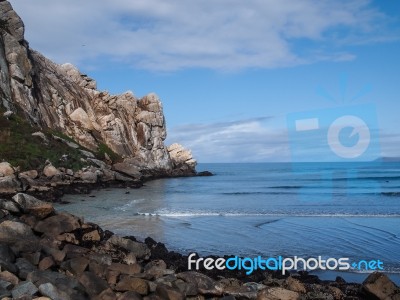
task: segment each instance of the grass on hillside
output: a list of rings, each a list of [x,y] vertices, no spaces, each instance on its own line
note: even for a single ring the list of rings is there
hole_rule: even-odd
[[[80,160],[86,157],[78,150],[70,147],[64,143],[56,140],[52,138],[52,134],[56,135],[66,140],[76,143],[73,139],[60,132],[56,132],[48,130],[41,130],[32,126],[25,118],[17,114],[13,114],[9,120],[3,116],[4,109],[0,107],[0,161],[6,161],[15,167],[19,166],[20,170],[39,169],[43,168],[46,160],[49,160],[55,167],[63,167],[72,169],[76,171],[89,164]],[[99,151],[95,154],[97,158],[104,159],[104,153],[107,153],[115,162],[121,158],[105,145],[103,144],[99,146]],[[37,136],[32,136],[33,133],[39,131],[45,133],[49,143],[44,142],[43,139]]]

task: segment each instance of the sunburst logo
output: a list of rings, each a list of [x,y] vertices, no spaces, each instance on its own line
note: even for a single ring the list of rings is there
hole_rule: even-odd
[[[304,181],[304,185],[298,191],[301,199],[308,201],[319,201],[332,200],[334,195],[349,195],[357,190],[357,184],[366,184],[371,191],[379,193],[380,187],[378,182],[353,180],[359,178],[359,172],[365,166],[360,162],[368,162],[368,164],[380,164],[380,159],[379,131],[377,119],[376,106],[371,103],[356,103],[371,90],[370,86],[365,86],[351,97],[346,97],[347,80],[341,79],[339,83],[339,97],[334,97],[323,88],[318,88],[318,94],[333,104],[332,108],[293,113],[287,115],[287,124],[292,162],[322,162],[326,164],[306,165],[293,163],[293,172],[299,173],[299,177]],[[347,182],[343,180],[337,178],[347,178]],[[331,164],[331,163],[339,162],[343,164]]]
[[[317,93],[336,106],[329,109],[316,110],[296,113],[292,113],[287,116],[287,122],[292,160],[296,162],[314,161],[328,162],[374,161],[380,157],[379,136],[379,131],[377,119],[376,108],[375,104],[356,104],[362,97],[371,91],[371,85],[365,85],[354,96],[346,98],[347,84],[348,80],[343,76],[339,82],[339,97],[333,97],[324,87],[317,87]]]

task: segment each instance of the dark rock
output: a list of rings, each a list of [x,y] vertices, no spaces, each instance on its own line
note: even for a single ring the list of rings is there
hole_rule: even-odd
[[[117,271],[109,270],[107,270],[105,276],[106,279],[108,284],[111,286],[114,286],[118,281],[119,277],[121,273]]]
[[[66,213],[59,213],[59,214],[47,218],[37,223],[33,230],[51,236],[56,236],[65,233],[71,232],[81,227],[80,226],[79,219],[76,217]]]
[[[110,289],[105,290],[97,296],[91,299],[96,300],[117,300],[117,296],[116,295],[113,291],[113,290],[109,288]]]
[[[97,276],[92,272],[87,272],[82,273],[84,274],[79,276],[79,282],[84,286],[86,291],[90,296],[94,296],[98,295],[105,290],[109,288],[107,282],[103,279]]]
[[[3,209],[14,214],[16,214],[20,213],[20,211],[18,207],[13,201],[2,199],[0,199],[0,209]]]
[[[298,300],[300,296],[297,292],[292,291],[284,289],[280,287],[271,287],[273,288],[268,288],[263,290],[259,292],[257,296],[257,300]],[[322,299],[326,299],[324,298],[319,298]]]
[[[92,231],[88,232],[84,234],[83,233],[82,240],[85,241],[97,242],[101,240],[101,237],[97,229]]]
[[[380,300],[389,299],[400,299],[400,289],[384,274],[379,272],[371,273],[363,283],[362,288],[368,295],[373,296]]]
[[[136,257],[141,258],[148,258],[150,255],[150,250],[147,246],[146,244],[137,242],[124,238],[114,235],[107,241],[111,244],[122,248],[133,253]]]
[[[95,253],[91,253],[90,258],[90,260],[94,261],[100,264],[107,265],[111,265],[112,261],[112,257],[110,255],[106,254]]]
[[[306,293],[306,289],[303,283],[302,283],[297,279],[290,276],[285,281],[283,286],[288,289],[295,292],[302,293]]]
[[[9,263],[13,263],[15,260],[15,255],[13,251],[11,249],[7,244],[0,243],[0,261],[3,261]]]
[[[12,289],[13,285],[14,286],[11,282],[0,279],[0,289],[8,290]]]
[[[15,266],[17,267],[18,271],[18,275],[21,279],[25,280],[30,272],[32,272],[36,270],[36,267],[27,260],[23,258],[18,258],[16,261]]]
[[[169,286],[164,284],[158,284],[156,290],[156,294],[160,296],[162,299],[173,300],[181,300],[185,299],[185,297],[180,291]]]
[[[11,291],[1,288],[0,289],[0,299],[8,299],[5,297],[10,297],[11,295]]]
[[[200,171],[202,172],[197,172],[196,176],[200,176],[202,177],[209,176],[213,176],[214,174],[208,171]]]
[[[55,264],[54,259],[50,256],[48,256],[44,258],[39,262],[38,269],[41,270],[46,270],[52,268]]]
[[[191,271],[187,271],[189,272],[183,272],[176,275],[178,279],[179,278],[188,283],[192,283],[196,284],[198,291],[202,294],[217,295],[221,295],[222,291],[222,288],[218,287],[215,281],[209,277],[203,274],[197,272]]]
[[[53,300],[74,300],[65,292],[61,290],[60,290],[51,283],[44,283],[39,286],[39,290],[42,295],[48,297]]]
[[[19,281],[18,277],[8,271],[2,271],[4,272],[0,272],[0,280],[3,280],[9,282],[15,286],[16,285],[20,282]]]
[[[79,283],[77,279],[69,277],[64,274],[58,272],[48,271],[50,270],[42,271],[38,270],[28,274],[27,280],[32,282],[38,287],[43,284],[47,283],[51,283],[59,289],[67,293],[72,297],[72,295],[78,295],[85,290],[83,286]]]
[[[141,295],[138,293],[136,292],[130,291],[122,294],[116,299],[119,300],[141,300],[143,299]]]
[[[18,299],[22,297],[23,296],[31,296],[35,295],[38,291],[37,287],[31,282],[29,281],[24,281],[26,282],[21,282],[16,286],[15,286],[11,292],[14,299]]]
[[[89,260],[83,257],[77,257],[64,262],[61,264],[61,268],[68,271],[75,276],[80,275],[85,271],[88,266],[89,262]]]
[[[100,277],[105,277],[106,274],[108,269],[108,265],[104,264],[97,263],[96,261],[90,261],[89,266],[89,271],[94,273],[95,274]]]
[[[134,264],[128,265],[117,263],[113,263],[107,268],[110,270],[119,272],[121,274],[131,275],[136,274],[141,272],[142,270],[141,266],[138,264]]]
[[[141,295],[147,295],[149,291],[149,286],[147,281],[140,278],[138,278],[126,276],[119,281],[115,288],[118,291],[124,292],[127,291],[133,291],[138,293]]]
[[[18,191],[21,187],[20,183],[15,177],[15,175],[9,175],[11,176],[0,177],[0,194],[12,194]]]
[[[57,241],[50,238],[44,237],[40,242],[42,249],[42,251],[48,255],[52,256],[55,261],[58,262],[62,262],[64,259],[66,255],[65,251],[62,251],[58,249],[58,246]]]
[[[346,282],[342,277],[338,276],[337,276],[335,280],[335,282],[342,284],[346,283]]]
[[[152,275],[156,278],[159,278],[165,275],[171,274],[175,273],[173,272],[175,271],[166,269],[166,263],[162,260],[153,260],[146,265],[144,269],[146,274],[148,274]]]
[[[10,243],[15,243],[21,241],[32,241],[37,240],[37,238],[33,233],[31,229],[28,225],[19,222],[11,221],[8,220],[1,223],[0,224],[0,244],[1,242]]]
[[[39,262],[41,254],[38,250],[37,252],[31,253],[23,253],[21,254],[22,258],[23,258],[27,259],[30,263],[36,266],[40,263]]]
[[[24,213],[31,214],[41,219],[42,219],[54,212],[54,208],[53,207],[50,203],[39,200],[32,196],[26,194],[20,193],[12,197],[13,201],[17,204],[18,204],[21,209]]]
[[[64,245],[63,252],[65,252],[67,258],[72,258],[79,257],[88,253],[91,250],[82,247],[70,244]]]

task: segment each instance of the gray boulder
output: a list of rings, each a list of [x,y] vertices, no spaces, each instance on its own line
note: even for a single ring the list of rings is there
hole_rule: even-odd
[[[108,243],[125,249],[131,252],[138,258],[145,258],[150,256],[150,250],[147,246],[146,244],[137,242],[124,238],[114,235],[108,240]]]
[[[19,206],[24,213],[31,214],[41,219],[42,219],[54,212],[54,208],[53,207],[50,203],[39,200],[32,196],[26,194],[20,193],[12,197],[13,201]]]
[[[372,297],[375,297],[380,300],[396,300],[400,299],[400,289],[384,274],[379,272],[371,273],[363,283],[363,289],[366,293]]]

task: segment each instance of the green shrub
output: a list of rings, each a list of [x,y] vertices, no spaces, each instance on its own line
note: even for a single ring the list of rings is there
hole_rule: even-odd
[[[46,134],[49,143],[45,143],[40,137],[32,136],[33,133],[41,130],[32,126],[24,117],[18,114],[13,114],[9,120],[3,116],[4,109],[0,108],[0,161],[7,161],[14,166],[19,166],[21,170],[36,169],[43,168],[46,160],[51,161],[54,166],[74,169],[75,171],[82,168],[87,164],[80,160],[84,157],[79,150],[70,147],[64,143],[53,139],[50,134]],[[42,130],[43,133],[47,132]],[[65,154],[66,156],[62,159]]]

